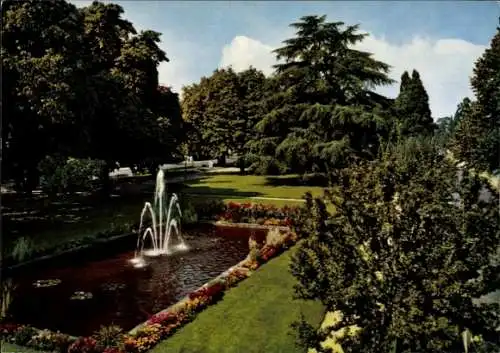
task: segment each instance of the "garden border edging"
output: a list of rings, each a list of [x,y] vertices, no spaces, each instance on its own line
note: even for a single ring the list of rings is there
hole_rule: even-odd
[[[209,222],[205,222],[212,224],[216,226],[225,226],[237,228],[271,229],[273,228],[277,228],[284,231],[292,231],[291,227],[282,226],[278,226],[262,225],[251,223],[228,223],[217,221],[213,221]],[[247,257],[223,272],[214,278],[210,280],[198,288],[193,292],[195,292],[201,289],[205,288],[227,276],[231,271],[236,270],[240,270],[247,269],[242,265],[247,261],[248,257]],[[188,294],[175,303],[164,309],[152,315],[153,316],[158,315],[164,313],[175,311],[189,300],[189,294]],[[145,326],[146,326],[149,320],[146,320],[127,332],[132,335]]]

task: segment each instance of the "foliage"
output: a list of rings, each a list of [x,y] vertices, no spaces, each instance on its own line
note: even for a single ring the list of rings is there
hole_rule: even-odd
[[[180,141],[182,124],[178,96],[167,88],[158,87],[158,64],[169,60],[159,47],[160,33],[148,30],[137,33],[132,23],[122,18],[123,10],[119,5],[96,2],[80,9],[65,0],[23,1],[2,1],[2,51],[3,83],[6,89],[3,94],[5,117],[3,121],[2,142],[4,169],[3,178],[13,178],[29,192],[38,184],[38,164],[46,156],[56,156],[99,159],[106,162],[101,173],[104,181],[116,162],[132,165],[141,163],[145,160],[167,160],[175,154],[176,144]]]
[[[394,109],[398,119],[398,132],[400,136],[405,136],[430,135],[434,132],[435,126],[431,114],[429,103],[429,98],[421,80],[418,71],[413,70],[411,78],[406,70],[402,75],[399,94],[396,100]]]
[[[35,247],[32,239],[28,237],[20,237],[15,240],[13,248],[11,254],[12,259],[17,262],[22,262],[26,259],[30,257],[35,251]]]
[[[197,214],[195,206],[191,203],[184,203],[184,206],[182,210],[182,224],[193,224],[198,222],[198,214]]]
[[[68,349],[68,353],[100,353],[99,350],[96,340],[90,337],[81,337],[76,340],[76,341],[72,343]]]
[[[281,243],[283,238],[283,233],[278,229],[280,228],[273,228],[269,230],[266,236],[266,241],[265,239],[266,244],[272,246],[276,246]]]
[[[381,155],[381,160],[354,167],[341,174],[340,201],[327,193],[324,198],[336,204],[337,213],[333,216],[327,211],[323,200],[308,198],[306,209],[309,221],[299,225],[299,232],[307,237],[294,258],[291,268],[300,283],[296,290],[299,296],[308,299],[319,299],[332,312],[338,310],[343,314],[339,323],[318,334],[314,328],[301,325],[303,338],[314,346],[319,352],[324,351],[319,344],[331,331],[354,325],[362,329],[355,336],[347,335],[339,340],[345,352],[388,351],[397,340],[397,352],[463,352],[461,333],[467,328],[486,342],[498,345],[499,304],[474,304],[473,300],[498,288],[498,265],[491,261],[500,242],[500,219],[497,205],[493,202],[479,201],[478,196],[482,187],[491,190],[488,184],[466,171],[462,181],[458,182],[456,177],[457,169],[432,143],[411,139],[391,148]]]
[[[253,236],[249,237],[249,253],[247,259],[250,261],[257,261],[257,259],[259,255],[259,245]]]
[[[90,234],[83,238],[64,242],[56,245],[57,246],[49,246],[45,247],[41,246],[34,247],[32,238],[22,237],[15,243],[15,247],[10,255],[9,253],[4,260],[6,264],[11,265],[16,264],[21,262],[21,254],[25,254],[22,258],[26,261],[39,257],[74,249],[79,247],[91,245],[99,239],[104,239],[131,232],[138,228],[138,224],[129,224],[131,223],[118,224],[110,223],[108,229],[92,234]]]
[[[500,110],[500,30],[498,27],[496,33],[491,42],[490,46],[476,62],[471,80],[471,85],[476,97],[470,110],[459,123],[451,148],[456,158],[479,170],[493,171],[500,168],[500,160],[497,155],[500,150],[500,126],[499,122]]]
[[[42,189],[49,194],[83,191],[90,191],[93,187],[92,181],[95,176],[99,175],[100,171],[103,166],[103,162],[89,159],[82,159],[70,158],[66,160],[59,156],[46,156],[39,164],[38,168],[42,177],[41,184]]]
[[[465,116],[471,113],[471,100],[468,98],[464,98],[458,106],[454,116],[441,118],[437,120],[437,124],[436,135],[443,146],[448,146],[452,140],[454,136],[458,126]]]
[[[183,88],[182,112],[184,121],[189,125],[188,131],[189,151],[199,159],[203,156],[225,158],[230,150],[241,155],[244,153],[246,143],[253,134],[252,130],[258,116],[260,107],[258,104],[262,98],[263,93],[262,87],[265,82],[265,75],[251,66],[249,69],[237,74],[232,68],[216,69],[210,77],[203,77],[199,82]],[[244,164],[240,163],[240,167],[244,167]],[[242,158],[240,162],[245,162]]]
[[[102,326],[93,336],[98,346],[105,348],[119,348],[123,339],[123,330],[119,326],[113,325],[111,326]]]
[[[286,226],[292,226],[294,218],[298,217],[301,211],[300,207],[286,206],[280,208],[270,205],[246,203],[241,204],[233,202],[229,202],[221,213],[217,215],[217,219],[222,221],[236,223],[259,223],[263,224],[273,218],[276,219],[273,225]]]
[[[42,330],[35,334],[28,343],[28,345],[34,347],[43,351],[48,351],[52,352],[55,351],[63,353],[67,353],[69,346],[73,343],[69,336],[58,332],[55,333],[48,330]]]
[[[295,37],[285,40],[283,47],[275,50],[278,62],[275,73],[266,86],[266,96],[262,103],[264,114],[256,126],[257,133],[252,141],[248,143],[249,152],[255,161],[255,169],[258,173],[269,172],[282,172],[285,165],[288,171],[303,173],[309,171],[324,171],[329,167],[344,167],[355,158],[369,158],[377,148],[379,137],[387,135],[391,128],[391,120],[386,114],[386,110],[391,104],[388,99],[374,93],[371,88],[393,82],[386,76],[389,66],[372,58],[370,53],[355,50],[351,47],[367,36],[358,32],[358,26],[346,26],[341,22],[326,22],[326,16],[306,16],[291,25],[296,29]]]

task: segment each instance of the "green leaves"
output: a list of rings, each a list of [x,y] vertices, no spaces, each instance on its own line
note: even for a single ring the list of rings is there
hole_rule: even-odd
[[[422,134],[427,136],[433,133],[435,126],[431,114],[429,103],[429,98],[417,71],[413,70],[411,78],[406,70],[401,77],[400,91],[395,103],[395,109],[398,119],[400,130],[399,132],[401,136],[416,136]]]
[[[179,103],[177,95],[158,89],[158,64],[168,60],[164,51],[159,48],[160,33],[149,30],[137,34],[132,24],[121,17],[124,11],[119,5],[94,2],[89,6],[79,9],[64,0],[30,1],[8,1],[2,3],[2,48],[3,80],[6,94],[3,107],[6,112],[2,132],[3,149],[6,175],[22,182],[26,173],[36,182],[36,165],[47,155],[60,153],[66,156],[90,157],[113,162],[118,161],[130,164],[140,162],[147,157],[156,158],[161,149],[163,158],[169,158],[168,152],[175,153],[177,141],[171,137],[177,135],[181,124]],[[167,127],[173,130],[171,136],[166,133]]]
[[[485,182],[466,172],[461,182],[456,181],[457,169],[440,151],[432,140],[411,139],[391,147],[377,160],[350,167],[341,173],[338,201],[332,195],[313,201],[309,199],[297,231],[306,238],[291,265],[291,270],[300,283],[296,293],[304,298],[321,300],[331,312],[339,310],[344,314],[340,324],[332,329],[355,325],[362,330],[355,336],[347,336],[340,341],[345,352],[389,351],[397,338],[397,352],[463,352],[462,333],[465,326],[491,344],[499,344],[495,338],[500,321],[497,306],[490,304],[479,306],[474,304],[477,297],[499,288],[499,283],[490,276],[498,267],[490,258],[495,255],[500,239],[500,220],[496,203],[478,201],[480,189],[487,186]],[[325,201],[336,204],[336,213],[332,215],[325,211]],[[452,203],[452,192],[461,196],[462,204],[458,207]]]
[[[256,126],[258,132],[254,140],[271,139],[278,142],[274,151],[256,149],[259,145],[255,143],[249,143],[254,154],[267,157],[258,159],[262,163],[273,159],[287,165],[289,170],[302,173],[315,170],[324,171],[329,167],[342,168],[351,156],[368,157],[377,149],[379,134],[388,135],[382,131],[387,128],[379,122],[386,120],[377,110],[382,104],[389,105],[384,99],[369,90],[375,86],[393,82],[387,77],[388,65],[373,59],[370,54],[352,49],[352,45],[362,40],[367,35],[358,33],[358,26],[346,26],[341,22],[326,22],[326,16],[305,16],[291,26],[296,29],[295,37],[285,40],[282,47],[275,50],[276,56],[282,63],[275,66],[275,74],[270,80],[272,89],[263,101],[264,114]],[[255,167],[262,170],[256,162]],[[306,140],[309,146],[304,145]]]
[[[250,138],[254,136],[254,127],[261,114],[261,107],[260,102],[264,93],[263,88],[267,80],[262,72],[250,67],[248,70],[238,73],[234,72],[231,68],[215,70],[211,77],[201,79],[199,83],[184,87],[182,107],[184,120],[190,124],[190,135],[192,139],[190,148],[191,152],[200,156],[215,157],[220,157],[227,154],[229,150],[242,155],[247,151],[246,144]]]
[[[477,61],[471,79],[471,84],[477,100],[461,112],[463,116],[458,124],[454,138],[450,145],[455,157],[473,167],[491,172],[500,167],[500,160],[497,155],[500,148],[500,31],[499,28],[493,38],[490,46]]]

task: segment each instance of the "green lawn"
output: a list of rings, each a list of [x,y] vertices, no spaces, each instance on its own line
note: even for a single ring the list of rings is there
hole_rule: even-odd
[[[1,347],[0,352],[3,353],[42,353],[42,352],[34,350],[30,348],[24,347],[22,347],[8,343],[2,342],[0,342]]]
[[[303,353],[303,349],[296,348],[294,336],[289,334],[293,332],[290,327],[291,323],[299,319],[301,312],[311,324],[315,324],[319,327],[324,315],[324,309],[319,302],[307,301],[297,301],[292,299],[295,280],[289,271],[289,265],[292,249],[262,267],[248,279],[244,281],[238,286],[228,291],[222,301],[199,314],[197,318],[174,335],[154,348],[150,353],[221,353],[226,352],[265,353]]]
[[[248,175],[225,174],[227,175],[210,175],[198,180],[193,180],[186,183],[186,187],[183,191],[188,193],[201,194],[227,195],[229,199],[245,199],[251,197],[266,197],[292,199],[301,199],[304,194],[309,190],[315,196],[320,196],[323,192],[324,187],[312,186],[306,186],[298,184],[297,175],[292,175],[275,177]]]

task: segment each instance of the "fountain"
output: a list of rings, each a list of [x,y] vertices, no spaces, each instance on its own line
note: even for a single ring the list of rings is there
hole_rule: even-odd
[[[168,255],[176,251],[184,251],[188,249],[186,244],[180,233],[180,218],[182,214],[179,203],[178,196],[173,192],[169,203],[167,196],[164,177],[164,172],[160,169],[157,175],[155,188],[154,201],[152,206],[150,202],[146,202],[141,212],[140,219],[139,233],[135,255],[131,261],[135,267],[145,267],[145,263],[144,256],[157,256],[165,254]],[[170,245],[171,232],[175,232],[180,243],[175,246]],[[143,230],[144,226],[144,218],[149,213],[152,225]],[[144,250],[145,240],[149,238],[153,248]]]

